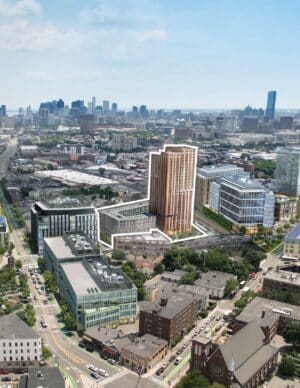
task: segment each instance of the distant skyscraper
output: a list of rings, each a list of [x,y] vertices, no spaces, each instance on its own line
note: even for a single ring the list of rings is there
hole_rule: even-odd
[[[92,97],[92,113],[94,116],[96,109],[96,97]]]
[[[103,109],[103,113],[105,114],[109,112],[110,110],[110,104],[109,100],[103,100],[103,106],[102,104]]]
[[[288,147],[280,148],[277,154],[277,164],[275,172],[275,181],[276,189],[279,193],[292,196],[300,196],[300,146],[290,146]]]
[[[118,110],[118,106],[117,103],[112,103],[111,110],[112,114],[116,114]]]
[[[276,95],[276,91],[269,91],[268,93],[267,102],[266,113],[265,115],[267,120],[274,120],[275,116]]]
[[[187,146],[166,145],[163,151],[151,154],[150,187],[150,213],[156,215],[157,225],[162,231],[168,234],[182,233],[192,231],[194,200],[197,157],[197,147]]]
[[[141,105],[139,109],[139,111],[140,115],[144,118],[147,118],[148,114],[147,107],[146,105]]]
[[[0,117],[6,117],[7,115],[7,110],[6,105],[1,105],[0,108]]]

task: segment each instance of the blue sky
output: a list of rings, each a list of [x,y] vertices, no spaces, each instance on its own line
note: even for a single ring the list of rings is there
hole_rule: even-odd
[[[277,1],[271,0],[114,0],[0,0],[0,70],[1,74],[0,103],[6,103],[10,109],[30,104],[35,107],[42,101],[63,97],[67,103],[76,98],[82,98],[86,101],[95,95],[100,102],[105,99],[118,102],[120,107],[126,108],[144,103],[153,108],[239,108],[248,104],[265,107],[267,90],[278,90],[278,106],[285,108],[299,108],[300,53],[299,49],[300,25],[298,18],[300,11],[300,2],[296,0]]]

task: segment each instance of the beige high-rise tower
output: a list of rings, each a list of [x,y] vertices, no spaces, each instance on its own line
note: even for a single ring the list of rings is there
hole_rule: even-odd
[[[190,232],[192,229],[194,206],[194,198],[197,158],[197,148],[192,146],[182,145],[166,145],[162,151],[151,154],[150,173],[150,186],[149,190],[150,196],[150,213],[156,215],[158,228],[169,235],[180,233]]]

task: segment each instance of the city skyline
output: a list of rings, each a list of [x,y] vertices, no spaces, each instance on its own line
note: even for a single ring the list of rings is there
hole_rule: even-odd
[[[67,102],[81,97],[86,101],[94,95],[98,98],[118,102],[120,107],[130,107],[136,104],[145,104],[154,108],[209,109],[227,109],[244,107],[248,104],[258,107],[265,107],[268,90],[278,90],[278,107],[298,109],[297,82],[298,55],[295,51],[299,29],[296,18],[300,5],[291,0],[286,4],[253,1],[240,7],[237,0],[230,0],[223,4],[219,1],[190,1],[188,7],[178,1],[167,2],[130,0],[125,3],[118,0],[110,2],[95,0],[68,0],[47,2],[43,0],[1,0],[0,23],[2,60],[0,66],[3,77],[0,101],[11,109],[27,105],[37,107],[40,101],[51,100],[62,96]]]

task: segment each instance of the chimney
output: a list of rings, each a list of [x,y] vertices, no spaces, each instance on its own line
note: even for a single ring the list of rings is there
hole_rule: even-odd
[[[166,306],[168,302],[168,298],[164,296],[162,296],[160,300],[160,305],[162,306]]]
[[[265,318],[265,310],[262,310],[261,314],[261,318]]]

